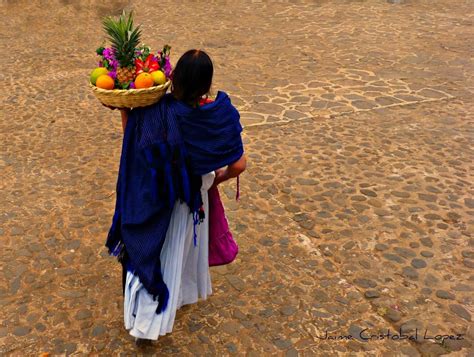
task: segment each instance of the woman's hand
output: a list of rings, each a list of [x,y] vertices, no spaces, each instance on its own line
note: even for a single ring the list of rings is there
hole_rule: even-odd
[[[130,110],[130,108],[120,107],[116,107],[107,105],[102,103],[103,106],[111,110],[116,110],[125,111],[129,112]]]
[[[214,180],[213,186],[216,186],[225,181],[238,176],[245,171],[246,167],[246,158],[244,153],[240,159],[229,165],[225,168],[222,168],[215,171],[216,176]]]
[[[216,186],[222,182],[226,180],[226,168],[221,168],[215,171],[215,178],[213,184],[213,186]]]

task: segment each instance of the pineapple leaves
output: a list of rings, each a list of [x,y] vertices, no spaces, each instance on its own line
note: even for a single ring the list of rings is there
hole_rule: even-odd
[[[133,60],[135,49],[139,44],[140,42],[141,31],[140,26],[133,28],[133,13],[129,12],[127,15],[124,11],[117,20],[109,16],[104,18],[102,24],[103,24],[103,28],[107,35],[107,39],[111,42],[112,47],[116,53],[116,57],[121,66],[128,66],[133,64]]]

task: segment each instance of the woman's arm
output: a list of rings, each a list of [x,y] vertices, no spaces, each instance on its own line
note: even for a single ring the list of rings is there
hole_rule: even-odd
[[[128,118],[129,109],[120,109],[121,114],[122,126],[123,131],[124,133],[127,124]]]
[[[245,171],[246,167],[246,157],[244,153],[240,159],[229,165],[225,168],[223,168],[216,170],[216,176],[213,185],[216,186],[221,183],[225,181],[238,176]]]
[[[106,107],[112,110],[114,110],[119,109],[121,113],[122,127],[124,133],[126,126],[128,119],[128,114],[130,111],[130,109],[128,108],[119,108],[110,106],[103,104]]]

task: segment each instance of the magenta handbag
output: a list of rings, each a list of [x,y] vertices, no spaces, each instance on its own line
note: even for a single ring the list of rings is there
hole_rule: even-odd
[[[221,200],[217,186],[213,186],[208,190],[209,210],[209,266],[217,266],[231,263],[235,258],[238,252],[238,247],[229,229],[228,222],[225,215],[224,207]]]

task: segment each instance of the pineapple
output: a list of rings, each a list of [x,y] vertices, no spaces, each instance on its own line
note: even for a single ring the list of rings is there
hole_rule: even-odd
[[[124,11],[117,21],[111,17],[106,17],[103,21],[103,27],[108,36],[108,37],[115,52],[115,56],[119,63],[116,74],[117,81],[122,88],[127,88],[130,82],[134,80],[135,76],[135,51],[140,42],[141,31],[139,26],[133,28],[133,17],[131,12],[127,15]]]

